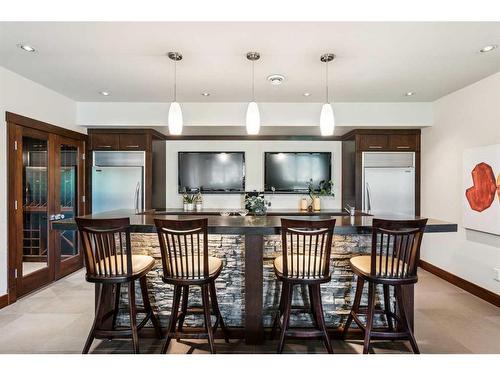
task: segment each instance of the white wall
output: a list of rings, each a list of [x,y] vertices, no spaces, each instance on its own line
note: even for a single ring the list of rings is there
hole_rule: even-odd
[[[486,145],[500,144],[500,72],[438,100],[434,104],[434,127],[422,130],[422,215],[459,224],[459,232],[454,234],[430,234],[424,237],[422,259],[447,271],[496,293],[500,295],[500,283],[494,280],[493,267],[500,267],[500,237],[464,229],[462,225],[463,174],[462,163],[463,151],[467,148]],[[500,171],[494,171],[497,176]]]
[[[0,295],[6,294],[7,290],[7,182],[7,153],[5,117],[5,112],[8,111],[63,127],[82,132],[86,131],[75,125],[76,111],[76,103],[69,99],[59,94],[10,71],[0,66],[0,114],[1,118],[0,133],[0,178]]]
[[[382,126],[413,127],[432,126],[432,103],[335,103],[334,107],[337,126],[361,127],[368,126]],[[102,126],[116,125],[127,126],[156,126],[167,125],[169,103],[82,102],[77,104],[77,124],[81,125]],[[208,126],[243,125],[245,117],[247,103],[181,103],[185,125],[190,126]],[[259,103],[260,112],[263,125],[285,126],[318,126],[322,103]]]
[[[257,190],[262,192],[264,185],[264,152],[269,151],[279,152],[294,151],[332,152],[332,179],[334,183],[335,197],[328,197],[322,198],[322,208],[341,208],[341,202],[340,192],[341,184],[341,142],[327,141],[304,142],[300,141],[166,141],[167,195],[167,207],[182,207],[182,199],[178,192],[177,151],[245,151],[246,187],[247,191]],[[236,194],[204,194],[204,207],[209,208],[239,208],[243,207],[243,196]],[[272,208],[298,208],[300,198],[307,195],[282,195],[276,194],[265,196],[272,202]]]

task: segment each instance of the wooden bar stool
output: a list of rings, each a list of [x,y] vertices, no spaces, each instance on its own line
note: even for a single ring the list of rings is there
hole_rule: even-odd
[[[402,286],[417,283],[417,270],[420,253],[420,247],[427,219],[413,220],[391,220],[373,219],[372,246],[371,255],[357,256],[350,259],[351,270],[357,275],[357,284],[354,302],[350,313],[346,321],[343,336],[344,340],[353,319],[364,332],[364,354],[368,353],[371,338],[398,339],[408,339],[414,352],[418,355],[419,351],[403,301],[403,290]],[[384,310],[375,309],[375,293],[377,284],[383,284]],[[383,330],[374,330],[374,314],[382,314],[386,316],[388,327]],[[399,314],[391,311],[389,289],[390,285],[394,287]],[[364,281],[368,282],[368,307],[360,307]],[[359,315],[366,315],[366,325],[361,322]],[[393,319],[398,323],[396,329],[393,324]]]
[[[320,285],[331,281],[330,268],[330,257],[333,233],[336,219],[314,221],[308,220],[299,220],[281,219],[282,241],[282,256],[277,257],[274,261],[274,269],[276,276],[282,283],[282,288],[279,308],[273,323],[271,338],[274,338],[278,324],[281,330],[280,341],[277,350],[278,354],[282,352],[286,336],[307,338],[312,337],[322,337],[328,353],[333,353],[332,347],[325,324],[320,289]],[[297,307],[292,307],[293,291],[294,285],[307,285],[310,299],[310,309],[313,319],[315,330],[307,329],[290,329],[289,325],[291,310],[309,310],[305,306]]]
[[[226,342],[229,342],[226,328],[218,306],[215,284],[215,280],[219,276],[222,269],[222,260],[208,255],[208,231],[207,227],[208,219],[204,219],[182,220],[167,220],[155,219],[161,251],[163,268],[163,282],[174,285],[174,293],[171,316],[165,343],[162,349],[162,353],[166,353],[172,338],[208,338],[211,353],[215,353],[214,336],[219,323],[223,332]],[[184,319],[188,313],[203,313],[206,333],[189,333],[183,332]],[[189,286],[200,286],[202,291],[202,307],[188,306]],[[211,321],[211,311],[216,318],[213,328]],[[182,294],[182,305],[180,306],[181,292]]]
[[[83,354],[88,353],[94,338],[132,337],[134,354],[139,352],[138,332],[150,319],[159,338],[163,337],[159,321],[150,304],[147,287],[146,275],[154,266],[155,261],[152,257],[144,255],[132,255],[131,251],[129,218],[105,219],[93,219],[75,218],[78,228],[85,257],[86,271],[86,281],[93,283],[100,284],[98,296],[96,302],[96,309],[94,321],[83,350]],[[122,284],[127,284],[129,301],[130,327],[116,327],[116,320],[119,310],[120,289]],[[143,303],[144,307],[138,308],[136,305],[135,292],[135,280],[140,282]],[[107,300],[113,293],[107,295],[102,289],[114,288],[114,298],[113,302]],[[137,312],[146,313],[145,318],[137,325]],[[111,324],[105,324],[104,321],[108,321],[111,316]],[[111,304],[111,310],[106,309]]]

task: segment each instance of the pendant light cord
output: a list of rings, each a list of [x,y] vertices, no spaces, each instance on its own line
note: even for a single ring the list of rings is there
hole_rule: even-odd
[[[177,59],[178,58],[174,59],[174,102],[178,101],[176,99],[176,69]]]
[[[329,103],[329,95],[328,78],[328,66],[329,62],[327,60],[326,63],[326,75],[325,79],[326,83],[326,103]]]
[[[252,101],[255,102],[255,90],[254,83],[255,85],[254,72],[254,68],[255,60],[252,60]]]

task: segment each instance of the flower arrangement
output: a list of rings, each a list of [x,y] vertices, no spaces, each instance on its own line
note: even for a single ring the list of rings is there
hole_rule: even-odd
[[[308,185],[309,196],[313,199],[318,197],[325,196],[335,196],[334,192],[333,191],[333,184],[332,180],[322,180],[318,185],[317,189],[314,187],[312,179],[311,179]]]
[[[253,195],[247,194],[245,197],[245,206],[249,211],[251,213],[258,216],[263,215],[265,215],[267,211],[267,208],[271,206],[271,203],[265,199],[263,194],[257,194]]]

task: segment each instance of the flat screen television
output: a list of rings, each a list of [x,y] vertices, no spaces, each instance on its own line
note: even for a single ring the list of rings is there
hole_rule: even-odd
[[[322,181],[327,181],[331,180],[331,152],[265,152],[265,192],[271,192],[273,187],[275,192],[292,193],[307,193],[309,184],[311,180],[316,190]]]
[[[178,152],[178,193],[186,192],[190,193],[199,191],[203,193],[240,193],[245,191],[245,156],[244,152]]]

